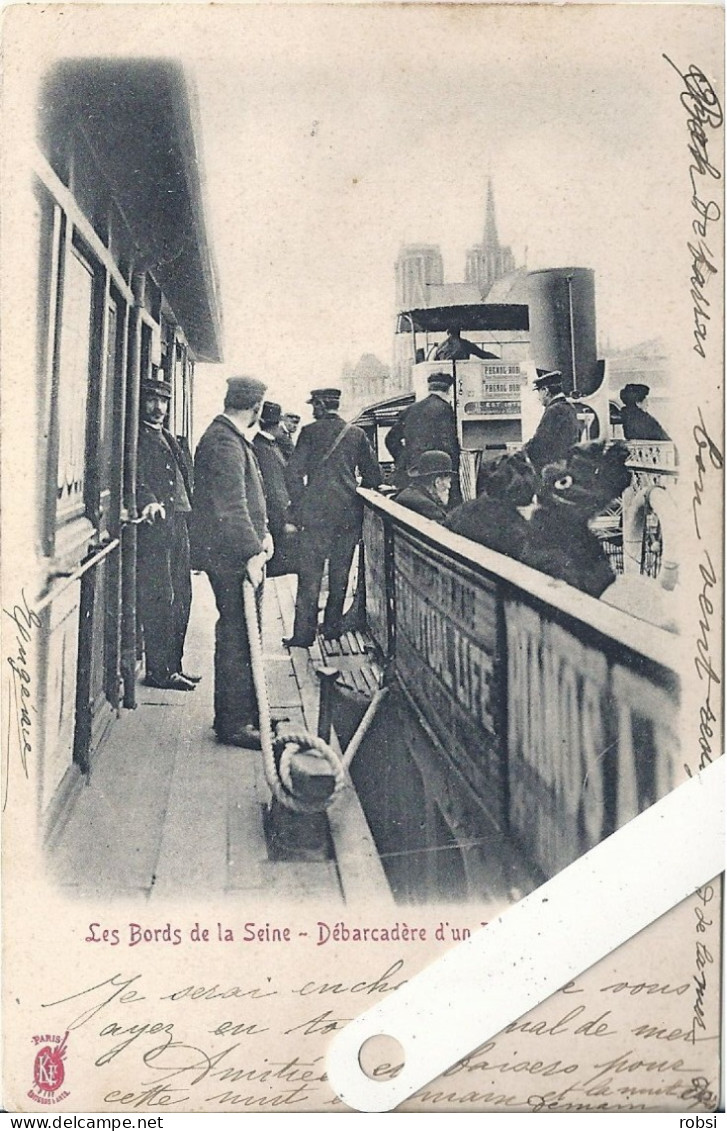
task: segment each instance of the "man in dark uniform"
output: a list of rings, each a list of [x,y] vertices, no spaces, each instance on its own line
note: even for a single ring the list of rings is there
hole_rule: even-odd
[[[313,644],[317,628],[318,600],[326,560],[329,564],[329,593],[324,614],[323,633],[328,640],[341,636],[343,607],[352,558],[361,533],[363,506],[356,493],[359,474],[362,487],[377,487],[382,479],[381,471],[365,434],[359,427],[345,423],[338,414],[341,390],[328,388],[313,390],[309,402],[313,407],[314,422],[301,430],[300,438],[286,470],[286,478],[291,499],[294,523],[301,529],[299,549],[299,575],[293,636],[285,641],[286,646],[309,647]]]
[[[433,359],[437,361],[448,360],[466,360],[473,356],[484,359],[496,359],[497,355],[482,349],[474,343],[461,337],[461,327],[457,324],[453,324],[447,330],[447,339],[437,347]]]
[[[276,430],[281,418],[281,405],[266,400],[262,407],[258,431],[252,440],[263,480],[268,518],[268,523],[275,547],[274,555],[267,565],[267,577],[275,577],[296,571],[297,566],[294,560],[294,539],[297,529],[291,521],[289,496],[285,476],[286,460],[276,439]]]
[[[453,472],[451,459],[446,452],[431,450],[423,453],[416,465],[408,470],[411,485],[395,496],[395,501],[402,505],[431,520],[443,523],[447,517],[450,491]]]
[[[192,497],[192,479],[188,463],[177,440],[164,426],[172,388],[164,380],[143,381],[141,389],[141,417],[138,448],[137,503],[143,522],[139,527],[137,549],[137,601],[144,633],[147,685],[170,690],[191,691],[199,678],[182,673],[182,658],[191,605],[190,557],[188,523]]]
[[[274,548],[268,525],[263,483],[251,439],[251,429],[257,424],[266,385],[251,377],[229,378],[223,413],[216,417],[202,436],[195,455],[195,495],[192,519],[192,561],[195,568],[207,571],[219,612],[215,638],[215,709],[214,728],[221,743],[253,749],[260,749],[259,714],[252,676],[249,640],[243,602],[243,580],[248,579],[256,590],[259,625],[266,560],[272,557]]]
[[[523,449],[538,474],[549,464],[565,460],[570,448],[579,441],[579,428],[576,409],[566,398],[563,391],[562,374],[557,371],[547,371],[537,370],[538,375],[533,385],[545,410],[534,435],[525,445]]]
[[[408,484],[407,470],[418,463],[423,452],[434,450],[447,452],[451,460],[453,473],[451,496],[451,504],[456,507],[461,501],[459,482],[460,450],[454,413],[450,400],[453,376],[445,372],[435,372],[428,376],[428,396],[420,401],[415,402],[403,410],[385,438],[385,443],[396,464],[395,483],[404,490]]]

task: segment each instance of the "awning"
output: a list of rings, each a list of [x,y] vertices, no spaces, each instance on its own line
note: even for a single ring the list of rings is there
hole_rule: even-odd
[[[160,286],[197,359],[212,362],[221,360],[221,326],[215,267],[207,239],[202,198],[202,179],[197,141],[196,103],[182,66],[165,60],[67,60],[53,69],[44,84],[40,109],[44,151],[60,176],[67,182],[63,144],[73,131],[81,131],[95,155],[111,191],[130,228],[144,266]]]

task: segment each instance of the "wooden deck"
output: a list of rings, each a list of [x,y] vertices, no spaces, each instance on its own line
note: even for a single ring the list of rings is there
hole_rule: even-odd
[[[318,899],[332,905],[392,898],[366,821],[350,781],[328,812],[335,860],[307,863],[269,860],[262,815],[270,797],[259,753],[220,745],[212,730],[215,603],[206,578],[193,576],[194,595],[184,668],[204,676],[194,693],[158,691],[139,684],[137,710],[122,712],[97,758],[89,780],[74,796],[48,844],[48,865],[56,883],[68,893],[84,897],[143,896],[151,900],[191,894],[289,900]],[[334,648],[286,651],[281,639],[291,631],[294,599],[291,579],[283,578],[266,585],[263,636],[268,691],[273,715],[287,717],[289,730],[316,732],[319,699],[315,666],[326,663],[350,670],[365,661],[363,639]],[[368,688],[375,676],[361,677]],[[359,664],[351,663],[357,647]]]

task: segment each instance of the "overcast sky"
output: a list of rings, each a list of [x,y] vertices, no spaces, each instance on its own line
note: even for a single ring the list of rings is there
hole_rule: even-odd
[[[311,386],[337,383],[343,364],[371,351],[390,363],[394,313],[394,264],[402,243],[440,244],[448,283],[463,280],[466,249],[482,239],[488,174],[493,180],[500,238],[527,267],[582,266],[594,268],[599,339],[615,348],[670,334],[689,356],[692,322],[687,245],[692,221],[687,115],[679,100],[683,82],[662,56],[665,52],[685,71],[694,60],[720,79],[722,13],[697,5],[336,4],[180,4],[47,6],[45,36],[34,36],[21,87],[31,89],[28,71],[42,70],[53,56],[166,57],[185,64],[197,90],[208,232],[217,262],[225,330],[223,366],[200,368],[201,383],[216,398],[228,374],[250,372],[267,377],[274,397],[299,408]],[[10,30],[24,23],[25,6],[19,6]]]
[[[575,265],[595,268],[599,338],[619,347],[659,335],[668,312],[656,299],[673,251],[667,235],[674,220],[665,204],[684,170],[666,155],[673,146],[679,83],[652,39],[631,23],[594,25],[587,10],[528,10],[527,36],[508,10],[381,8],[241,10],[237,40],[215,58],[195,59],[191,69],[199,95],[210,229],[220,274],[225,327],[225,373],[246,370],[266,375],[277,393],[295,399],[312,384],[336,384],[343,363],[369,351],[390,362],[394,309],[394,263],[402,242],[431,242],[442,246],[446,282],[463,279],[466,248],[482,239],[487,176],[492,175],[500,237],[528,267]]]

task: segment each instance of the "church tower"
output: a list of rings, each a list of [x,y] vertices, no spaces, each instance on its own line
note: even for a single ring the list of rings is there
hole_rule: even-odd
[[[477,287],[484,299],[495,281],[515,269],[515,261],[511,248],[500,245],[497,230],[492,180],[488,178],[485,224],[482,244],[470,248],[467,253],[465,281]]]

